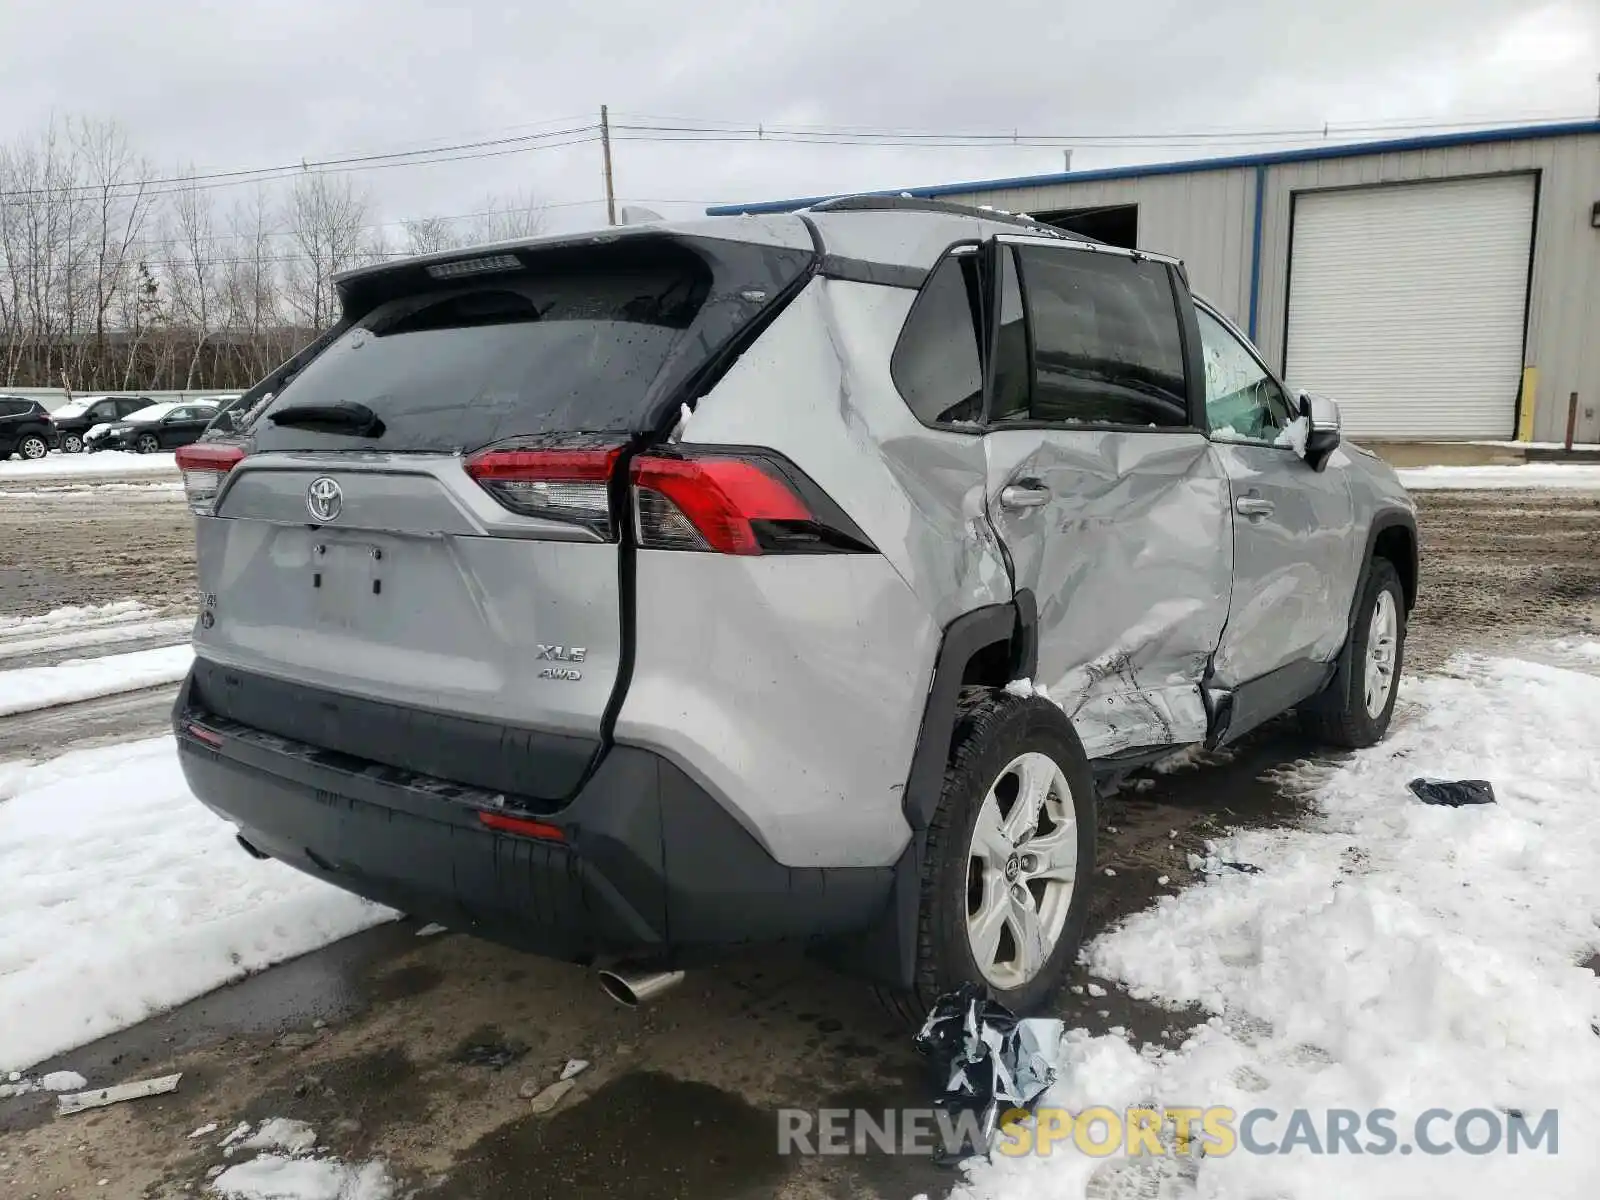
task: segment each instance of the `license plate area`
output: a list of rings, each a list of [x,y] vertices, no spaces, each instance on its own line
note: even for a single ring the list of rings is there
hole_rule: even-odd
[[[367,626],[387,608],[388,594],[392,591],[386,578],[393,564],[393,549],[376,541],[349,539],[319,535],[313,539],[308,560],[306,584],[312,594],[312,610],[318,624],[326,628],[349,630]]]

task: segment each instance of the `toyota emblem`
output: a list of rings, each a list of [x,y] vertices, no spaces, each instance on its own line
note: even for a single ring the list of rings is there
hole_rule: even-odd
[[[332,478],[324,476],[313,480],[307,490],[306,503],[310,513],[318,522],[328,522],[337,518],[341,512],[343,499],[341,486]]]

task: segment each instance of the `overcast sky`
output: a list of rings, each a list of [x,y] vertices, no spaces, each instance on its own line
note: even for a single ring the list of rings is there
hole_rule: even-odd
[[[1126,0],[1088,4],[882,0],[715,0],[495,3],[488,0],[152,0],[0,0],[0,141],[32,133],[56,113],[115,117],[159,166],[222,170],[508,137],[589,126],[607,102],[617,124],[858,127],[949,134],[1028,133],[1078,139],[1074,168],[1234,153],[1287,143],[1250,135],[1200,146],[1135,143],[1133,135],[1308,129],[1335,126],[1595,116],[1600,65],[1600,3],[1595,0]],[[675,216],[700,210],[707,201],[764,199],[1060,170],[1058,148],[805,145],[714,141],[662,145],[619,129],[615,152],[617,194]],[[603,221],[599,145],[584,143],[450,163],[358,172],[383,218],[470,212],[486,194],[528,189],[548,203],[552,229]],[[1116,135],[1122,146],[1090,141],[1091,135]]]

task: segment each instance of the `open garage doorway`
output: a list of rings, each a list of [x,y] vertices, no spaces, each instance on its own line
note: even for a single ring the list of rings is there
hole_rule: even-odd
[[[1068,231],[1088,236],[1109,244],[1131,249],[1137,248],[1138,208],[1137,204],[1093,207],[1030,213],[1038,220]]]

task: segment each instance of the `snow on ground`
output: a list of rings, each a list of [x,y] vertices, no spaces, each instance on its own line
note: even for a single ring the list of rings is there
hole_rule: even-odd
[[[253,860],[236,845],[233,827],[195,801],[183,781],[170,736],[63,755],[42,765],[12,765],[0,788],[0,828],[0,1070],[10,1072],[129,1025],[253,971],[319,947],[395,915],[276,862]]]
[[[159,496],[167,493],[182,494],[185,488],[179,479],[144,482],[129,482],[93,479],[75,480],[69,477],[65,482],[47,482],[36,486],[0,488],[0,498],[46,497],[53,499],[65,498],[102,497],[120,493],[135,496]]]
[[[1078,1111],[1089,1105],[1230,1106],[1239,1114],[1263,1107],[1282,1115],[1256,1127],[1257,1142],[1282,1143],[1292,1109],[1310,1109],[1314,1129],[1326,1131],[1329,1110],[1393,1109],[1397,1151],[1380,1155],[1234,1152],[1222,1157],[1089,1157],[1063,1142],[1049,1156],[1006,1157],[973,1168],[965,1194],[1009,1200],[1080,1197],[1343,1198],[1450,1196],[1459,1200],[1593,1196],[1600,1160],[1600,979],[1582,963],[1600,947],[1600,761],[1592,733],[1600,682],[1592,673],[1512,659],[1462,656],[1440,676],[1407,680],[1395,726],[1386,742],[1339,763],[1289,773],[1318,806],[1304,828],[1243,831],[1212,847],[1214,857],[1258,865],[1260,875],[1225,871],[1136,915],[1089,946],[1086,959],[1096,975],[1121,981],[1134,996],[1169,1006],[1198,1005],[1214,1014],[1179,1050],[1137,1049],[1117,1036],[1068,1035],[1066,1074],[1045,1102]],[[1520,1109],[1532,1124],[1544,1110],[1558,1109],[1559,1152],[1421,1154],[1415,1122],[1432,1108],[1488,1111],[1471,1136],[1486,1138],[1484,1121]],[[1423,805],[1405,787],[1416,776],[1490,779],[1499,799],[1492,807],[1453,809]],[[1426,1129],[1435,1144],[1452,1136],[1453,1116]]]
[[[384,1163],[376,1160],[353,1166],[328,1157],[311,1157],[317,1142],[315,1130],[304,1121],[270,1117],[251,1135],[249,1123],[241,1123],[218,1145],[229,1156],[242,1149],[269,1151],[222,1171],[210,1186],[214,1193],[237,1200],[390,1200],[394,1186]]]
[[[102,646],[159,637],[181,637],[189,632],[194,624],[193,617],[156,618],[144,615],[152,611],[139,604],[139,611],[116,621],[86,621],[82,627],[30,634],[25,631],[18,633],[0,626],[0,660],[41,653],[62,651],[93,646]]]
[[[0,460],[0,481],[59,479],[65,477],[87,477],[141,473],[160,473],[177,474],[174,453],[168,452],[143,455],[130,452],[109,450],[91,454],[84,453],[72,454],[52,453],[39,460]]]
[[[1499,490],[1532,488],[1555,489],[1600,490],[1600,466],[1583,463],[1529,463],[1524,465],[1500,466],[1431,466],[1401,469],[1397,472],[1402,483],[1410,490],[1459,490],[1476,489]]]
[[[192,647],[186,644],[83,659],[72,659],[56,665],[0,671],[0,716],[15,714],[182,681],[193,659]]]
[[[16,636],[41,636],[59,631],[108,625],[151,617],[155,611],[137,599],[126,599],[97,605],[64,606],[43,614],[27,617],[0,615],[0,639]]]

